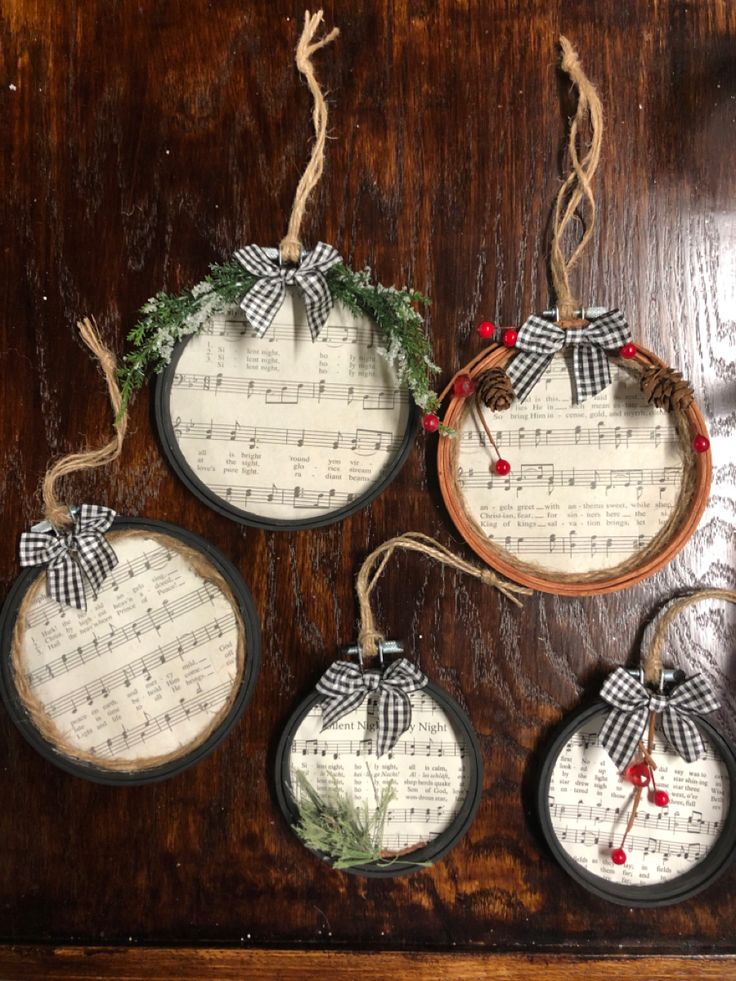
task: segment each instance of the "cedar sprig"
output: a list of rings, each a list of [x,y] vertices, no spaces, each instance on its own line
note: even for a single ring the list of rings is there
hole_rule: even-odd
[[[211,265],[208,275],[191,289],[175,294],[160,292],[146,302],[140,310],[140,319],[127,337],[131,345],[119,371],[122,399],[120,415],[124,413],[134,393],[142,387],[150,373],[160,373],[170,361],[175,343],[204,329],[229,307],[237,305],[258,280],[232,259],[227,263]],[[326,276],[332,296],[356,316],[365,315],[375,322],[383,338],[383,344],[377,351],[396,369],[399,379],[408,386],[418,406],[425,412],[436,412],[441,405],[431,385],[431,376],[440,370],[431,360],[431,349],[423,328],[423,318],[414,305],[427,306],[430,301],[422,293],[406,288],[385,287],[371,282],[369,269],[355,272],[341,263],[328,270]],[[451,434],[451,430],[441,425],[440,431]]]
[[[405,864],[424,866],[432,863],[406,861],[398,855],[387,855],[382,846],[384,831],[390,805],[396,798],[395,784],[391,781],[378,793],[370,771],[377,805],[373,811],[367,802],[357,805],[352,798],[341,791],[333,774],[332,786],[323,797],[319,794],[303,771],[297,770],[296,775],[297,786],[294,800],[299,816],[295,831],[307,847],[323,855],[335,869],[345,869],[368,864],[388,865]]]

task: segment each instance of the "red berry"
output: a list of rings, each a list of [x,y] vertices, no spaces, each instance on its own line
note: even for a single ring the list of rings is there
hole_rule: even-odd
[[[643,763],[637,763],[628,767],[626,771],[626,776],[635,786],[642,787],[648,786],[650,779],[650,773],[647,764]]]
[[[615,848],[611,853],[611,859],[614,864],[618,865],[622,865],[626,863],[627,856],[623,848]]]
[[[508,329],[503,331],[502,337],[502,341],[504,345],[508,347],[512,347],[516,345],[518,337],[518,332],[513,329]]]
[[[510,473],[511,467],[510,463],[506,459],[499,458],[495,464],[495,470],[497,474],[501,476],[505,476]]]
[[[705,435],[699,434],[693,438],[693,448],[698,453],[704,453],[708,451],[710,447],[710,441]]]
[[[627,343],[621,347],[619,352],[620,356],[626,359],[631,359],[635,357],[637,353],[637,347],[632,343]]]
[[[661,807],[665,807],[669,804],[670,800],[669,796],[667,792],[663,790],[658,790],[654,796],[654,802],[657,806]]]
[[[470,375],[466,374],[462,374],[457,376],[453,384],[453,392],[456,397],[463,398],[473,394],[476,388],[475,383]]]
[[[481,338],[487,338],[492,337],[495,333],[495,325],[489,321],[484,321],[478,325],[477,332]]]
[[[440,422],[438,416],[434,413],[428,413],[423,416],[422,421],[423,428],[428,432],[434,432],[438,430]]]

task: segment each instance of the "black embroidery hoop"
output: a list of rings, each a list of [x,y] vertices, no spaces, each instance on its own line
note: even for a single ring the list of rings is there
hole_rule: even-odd
[[[167,522],[131,517],[116,517],[111,530],[148,531],[170,537],[199,552],[211,563],[229,586],[242,618],[245,630],[245,662],[238,692],[226,716],[204,741],[180,758],[138,771],[106,770],[91,763],[61,754],[40,732],[31,720],[18,694],[11,657],[14,630],[18,611],[28,590],[43,572],[42,568],[30,568],[23,571],[14,582],[0,613],[0,694],[12,720],[26,741],[47,760],[68,773],[97,783],[117,786],[150,784],[175,776],[206,757],[218,746],[240,719],[252,695],[260,667],[261,638],[258,617],[251,594],[235,566],[216,548],[200,536]]]
[[[469,777],[467,794],[460,808],[448,828],[425,846],[384,864],[374,863],[354,866],[340,871],[370,878],[387,878],[424,871],[426,865],[438,861],[460,842],[470,828],[480,803],[483,789],[483,767],[480,747],[477,736],[466,714],[454,699],[442,688],[430,680],[422,690],[436,701],[450,721],[455,731],[461,734],[467,749],[466,762]],[[292,831],[300,818],[290,791],[289,766],[295,735],[311,709],[320,702],[322,695],[313,690],[297,707],[288,719],[277,745],[274,772],[276,800],[284,817]],[[383,653],[398,653],[403,649],[402,645],[390,641],[379,644],[380,665],[384,664]],[[358,646],[348,649],[348,654],[357,655],[362,666],[362,654]],[[308,848],[313,855],[329,865],[329,858]]]
[[[704,859],[688,871],[666,882],[643,886],[621,885],[590,873],[570,856],[561,844],[554,829],[549,807],[549,790],[551,777],[559,755],[572,736],[595,717],[606,713],[609,707],[598,698],[594,703],[579,708],[566,718],[554,736],[542,763],[536,797],[536,808],[545,841],[553,856],[571,878],[598,897],[618,905],[647,908],[672,905],[689,899],[706,889],[727,870],[736,854],[736,757],[732,748],[720,733],[706,720],[699,718],[697,725],[720,754],[728,772],[730,797],[727,819],[717,841]]]
[[[551,815],[549,795],[552,776],[560,754],[574,735],[595,719],[603,719],[612,708],[608,703],[599,698],[591,704],[579,708],[563,721],[544,756],[540,771],[536,799],[536,808],[544,838],[554,857],[574,880],[599,897],[616,904],[639,907],[655,907],[675,904],[691,898],[707,888],[725,871],[736,856],[736,754],[732,745],[712,724],[700,715],[688,716],[706,740],[712,745],[728,775],[728,805],[726,814],[715,841],[703,859],[684,872],[663,882],[646,885],[624,884],[612,881],[588,871],[564,847],[555,830]],[[671,601],[664,606],[656,618],[647,626],[642,639],[642,669],[630,671],[656,691],[667,692],[685,680],[685,671],[662,668],[665,632],[671,621],[679,612],[703,599],[716,599],[736,603],[736,592],[723,589],[706,589]],[[611,848],[615,847],[616,841],[606,841]],[[653,821],[643,827],[657,827]],[[611,781],[620,779],[618,773]]]

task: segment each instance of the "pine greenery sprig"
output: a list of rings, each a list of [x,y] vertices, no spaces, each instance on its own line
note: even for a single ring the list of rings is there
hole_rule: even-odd
[[[403,859],[383,857],[382,843],[389,806],[396,797],[395,785],[390,781],[376,797],[376,808],[372,813],[367,801],[360,806],[342,792],[333,776],[333,786],[324,797],[317,792],[303,771],[296,771],[298,798],[295,802],[299,812],[299,820],[295,827],[296,832],[307,847],[324,855],[337,870],[368,864],[391,865]]]
[[[127,337],[132,347],[125,356],[119,371],[122,400],[120,415],[124,413],[134,393],[143,386],[150,373],[159,373],[169,363],[175,344],[187,336],[200,332],[228,308],[239,304],[258,280],[235,261],[212,265],[204,280],[179,294],[160,292],[146,302],[140,310],[140,319]],[[431,348],[422,328],[424,321],[414,305],[428,306],[430,300],[419,292],[371,283],[369,269],[355,272],[340,262],[325,274],[332,297],[356,316],[365,315],[375,322],[383,338],[383,345],[376,350],[396,369],[399,379],[408,386],[417,405],[425,412],[438,412],[440,401],[431,386],[431,376],[440,370],[431,360]],[[441,425],[440,432],[452,432]]]

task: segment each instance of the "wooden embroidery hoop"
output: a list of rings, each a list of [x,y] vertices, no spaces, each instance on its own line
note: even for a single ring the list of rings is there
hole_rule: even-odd
[[[624,563],[628,567],[613,575],[603,570],[599,576],[592,573],[555,575],[532,564],[519,561],[506,550],[492,543],[466,509],[456,481],[458,440],[440,439],[438,451],[438,470],[441,493],[451,518],[465,540],[481,559],[507,577],[537,590],[563,595],[576,596],[604,594],[627,588],[652,575],[673,559],[694,534],[707,503],[712,474],[711,453],[695,453],[690,444],[690,434],[706,433],[705,421],[694,400],[681,415],[690,433],[680,433],[685,450],[690,455],[687,459],[690,486],[686,501],[674,513],[684,513],[671,529],[667,524],[656,538],[661,538],[661,545],[640,564]],[[513,355],[512,350],[500,344],[495,344],[479,354],[457,374],[467,374],[475,379],[491,367],[504,367]],[[467,406],[466,400],[453,397],[443,418],[447,426],[457,429]],[[653,352],[637,346],[637,355],[632,361],[642,369],[652,366],[667,367]]]
[[[643,548],[612,569],[581,573],[558,573],[517,559],[507,550],[492,544],[465,507],[456,481],[458,445],[440,438],[438,453],[439,482],[443,498],[453,521],[471,548],[488,564],[510,578],[540,591],[573,596],[602,594],[626,588],[653,574],[675,556],[694,533],[707,502],[712,467],[709,451],[697,453],[692,446],[692,437],[707,435],[702,415],[693,400],[687,408],[674,410],[683,447],[684,471],[680,496],[667,522]],[[603,125],[601,104],[595,89],[583,70],[575,50],[565,36],[560,38],[561,68],[577,91],[577,108],[570,124],[567,149],[571,165],[554,203],[550,252],[550,274],[557,305],[554,316],[557,326],[565,329],[585,326],[584,312],[570,290],[569,273],[578,262],[592,235],[597,210],[591,183],[600,159]],[[489,368],[506,366],[514,352],[504,345],[494,344],[474,358],[460,373],[476,379]],[[587,207],[583,235],[567,260],[563,253],[563,242],[566,230]],[[634,357],[626,360],[632,370],[641,371],[650,366],[667,369],[666,365],[651,352],[636,345]],[[466,407],[464,398],[452,398],[443,421],[448,427],[458,429]],[[444,394],[453,387],[451,381]],[[589,138],[582,133],[588,128]]]

